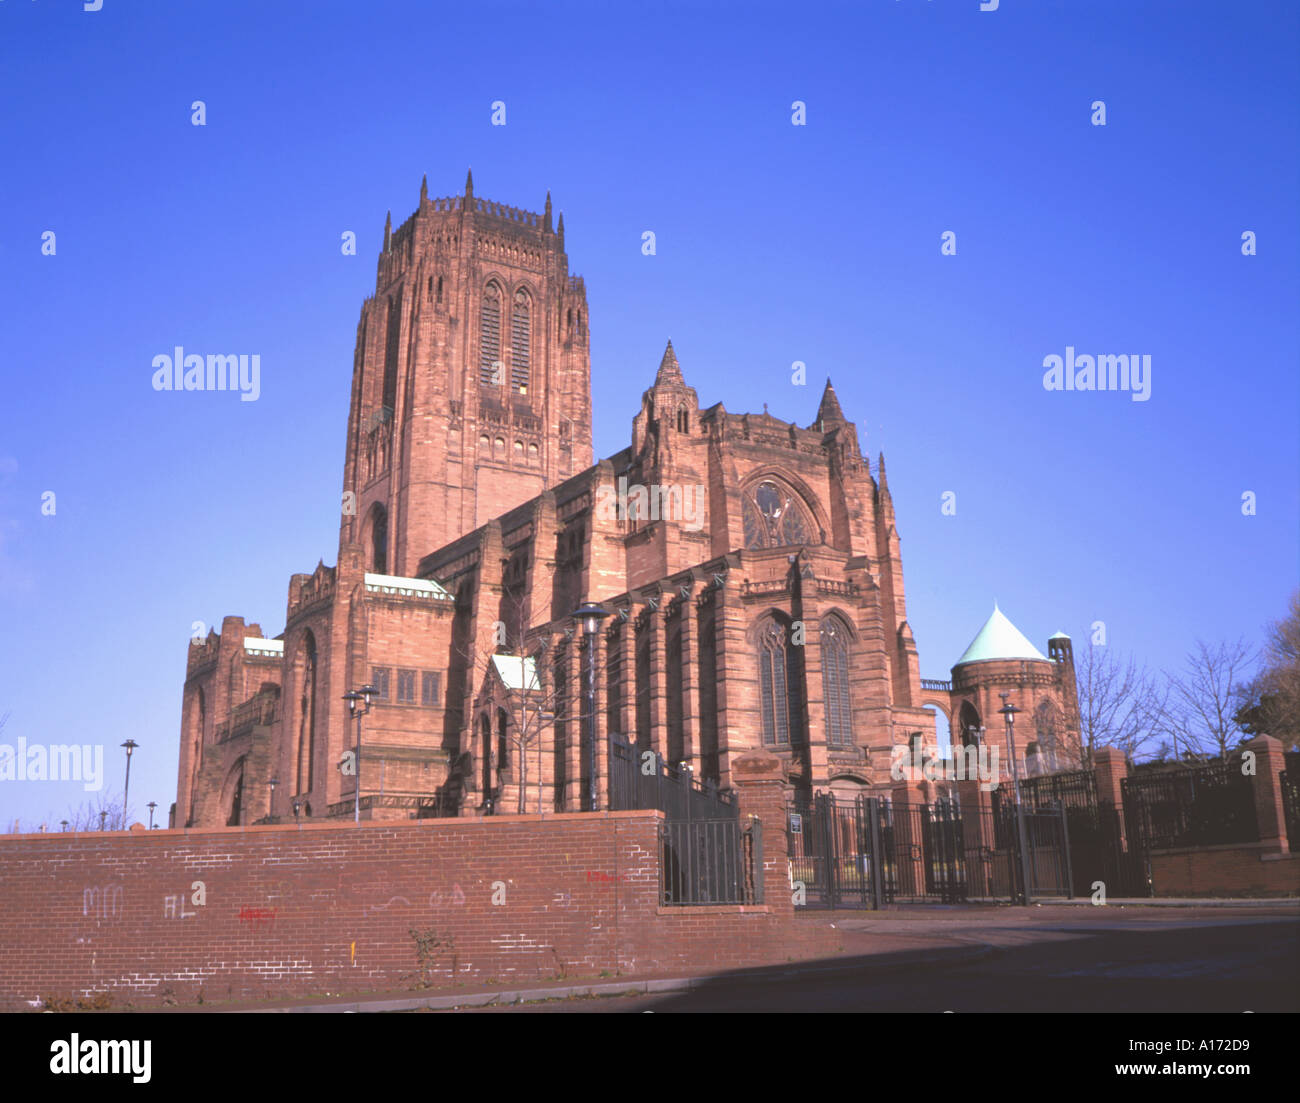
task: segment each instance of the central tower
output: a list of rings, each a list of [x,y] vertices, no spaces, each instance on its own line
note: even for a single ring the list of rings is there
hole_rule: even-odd
[[[361,544],[367,571],[412,576],[421,558],[592,465],[589,323],[583,280],[569,275],[562,214],[553,228],[550,195],[541,215],[474,197],[471,173],[463,196],[430,200],[423,182],[418,210],[395,231],[386,222],[374,296],[364,302],[358,326],[344,474],[344,507],[339,544]]]

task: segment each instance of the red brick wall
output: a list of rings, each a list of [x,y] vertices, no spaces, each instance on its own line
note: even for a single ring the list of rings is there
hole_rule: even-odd
[[[1261,843],[1240,846],[1219,846],[1190,850],[1153,852],[1150,859],[1155,896],[1162,897],[1247,896],[1300,896],[1300,856],[1265,851]]]
[[[657,812],[445,820],[416,823],[175,830],[120,834],[0,836],[0,1007],[19,1008],[40,997],[112,992],[116,1005],[150,1006],[171,995],[181,1003],[347,993],[418,988],[416,945],[410,930],[434,930],[442,944],[430,966],[435,983],[473,983],[726,968],[816,956],[834,948],[835,934],[826,924],[795,916],[787,894],[770,894],[766,907],[690,909],[658,907]],[[769,849],[780,850],[779,822],[769,830]],[[493,905],[494,882],[504,882],[505,903]],[[204,881],[206,902],[195,904],[193,882]]]

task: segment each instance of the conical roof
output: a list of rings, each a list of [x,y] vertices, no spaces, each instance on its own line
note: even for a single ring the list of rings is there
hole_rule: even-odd
[[[972,641],[955,666],[973,662],[1004,659],[1023,659],[1050,662],[1000,610],[995,603],[993,612]]]
[[[825,386],[818,413],[818,422],[841,422],[845,419],[836,394],[829,377]]]
[[[654,386],[660,386],[672,383],[684,385],[684,380],[670,339],[669,339],[658,370]]]

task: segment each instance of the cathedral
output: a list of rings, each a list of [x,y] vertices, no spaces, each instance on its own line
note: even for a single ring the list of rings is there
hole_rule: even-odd
[[[549,194],[540,214],[475,197],[471,175],[461,196],[431,199],[422,184],[418,208],[399,228],[386,223],[374,294],[361,306],[346,437],[337,564],[290,578],[284,631],[272,638],[237,616],[188,647],[174,826],[222,826],[322,817],[382,819],[579,811],[609,807],[609,756],[616,741],[727,790],[735,757],[761,748],[786,760],[793,793],[830,790],[845,797],[888,787],[894,748],[936,744],[939,714],[955,745],[1002,740],[1001,693],[1018,708],[1019,767],[1031,774],[1079,764],[1079,721],[1070,638],[1057,633],[1044,656],[997,608],[945,681],[923,679],[906,611],[900,540],[882,454],[873,473],[828,380],[811,425],[702,405],[669,341],[619,453],[593,460],[589,315],[583,278],[569,274],[563,214],[554,222]]]

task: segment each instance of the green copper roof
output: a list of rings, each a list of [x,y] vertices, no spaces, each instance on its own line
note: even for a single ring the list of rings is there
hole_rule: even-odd
[[[995,604],[993,612],[955,665],[959,666],[966,663],[1003,659],[1027,659],[1048,662],[1047,658],[1017,629]]]

